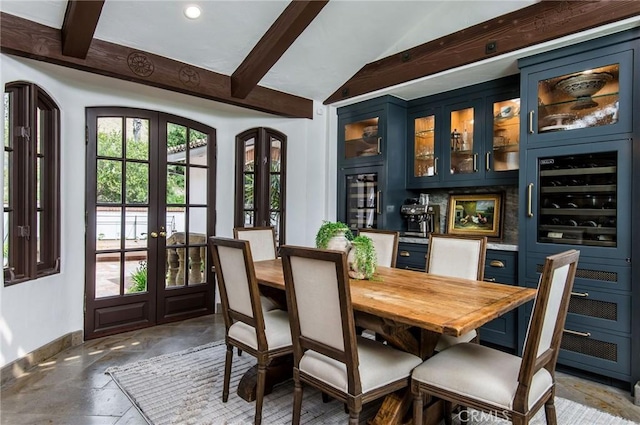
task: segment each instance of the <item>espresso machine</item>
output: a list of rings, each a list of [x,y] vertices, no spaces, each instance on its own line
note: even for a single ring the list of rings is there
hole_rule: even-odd
[[[401,207],[400,212],[407,225],[407,231],[403,233],[405,236],[428,237],[431,232],[439,233],[440,227],[439,205],[428,205],[428,195],[423,194],[418,198],[410,198],[406,199]]]

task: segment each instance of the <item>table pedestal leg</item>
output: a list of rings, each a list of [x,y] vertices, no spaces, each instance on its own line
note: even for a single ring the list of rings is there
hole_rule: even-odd
[[[266,374],[264,395],[270,394],[276,384],[283,382],[292,377],[293,369],[293,359],[292,355],[287,355],[274,358],[267,367]],[[239,383],[237,393],[243,399],[249,402],[255,401],[256,397],[257,373],[258,366],[255,365],[244,374]]]

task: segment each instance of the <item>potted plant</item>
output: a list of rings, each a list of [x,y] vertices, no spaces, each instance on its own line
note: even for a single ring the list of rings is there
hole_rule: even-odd
[[[373,242],[368,236],[360,235],[351,240],[352,247],[348,254],[349,272],[349,276],[356,279],[370,279],[375,275],[377,263],[377,258]]]
[[[316,243],[316,247],[322,249],[330,249],[341,250],[347,252],[350,246],[350,240],[353,239],[353,235],[348,226],[344,222],[333,222],[324,220],[317,232],[315,241]]]

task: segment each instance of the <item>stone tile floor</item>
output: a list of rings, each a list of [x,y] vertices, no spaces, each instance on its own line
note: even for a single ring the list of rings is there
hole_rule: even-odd
[[[33,368],[23,377],[3,384],[0,395],[0,423],[9,425],[36,424],[90,425],[95,424],[141,425],[147,424],[128,399],[104,372],[109,366],[125,364],[146,358],[177,351],[224,338],[224,325],[221,315],[212,315],[159,326],[89,341],[64,351]],[[640,407],[634,405],[629,392],[564,374],[558,372],[558,395],[575,401],[640,423]]]

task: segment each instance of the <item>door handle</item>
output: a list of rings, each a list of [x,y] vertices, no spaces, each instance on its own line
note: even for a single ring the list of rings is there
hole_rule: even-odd
[[[528,186],[527,191],[527,199],[528,197],[527,206],[527,216],[529,217],[533,217],[534,215],[532,209],[532,193],[534,184],[529,182]]]
[[[377,191],[376,198],[376,214],[380,215],[381,213],[381,204],[380,206],[381,198],[381,191]]]
[[[533,123],[534,110],[530,110],[532,111],[529,111],[529,134],[534,134]]]
[[[159,231],[159,236],[162,237],[166,237],[166,232],[162,231],[160,233]]]
[[[434,162],[434,175],[438,175],[438,157],[435,157]]]
[[[486,171],[490,171],[491,170],[490,163],[490,152],[486,152],[485,157],[485,167]]]
[[[477,166],[477,161],[478,155],[476,152],[473,156],[473,171],[476,172],[478,171]]]
[[[383,138],[379,137],[377,139],[377,154],[381,154],[381,139]]]
[[[158,233],[154,231],[150,233],[150,235],[152,238],[156,238],[158,237]]]

